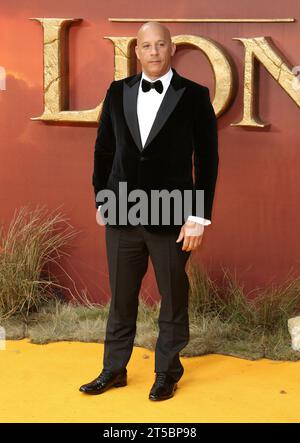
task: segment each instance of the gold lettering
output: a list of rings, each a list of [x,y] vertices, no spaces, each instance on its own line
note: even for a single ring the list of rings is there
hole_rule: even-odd
[[[276,81],[296,103],[300,108],[300,91],[293,87],[293,79],[295,78],[291,69],[288,64],[278,52],[270,37],[257,37],[248,39],[244,38],[234,38],[234,40],[240,40],[243,44],[245,48],[244,81],[243,116],[239,122],[231,124],[231,126],[239,126],[262,127],[269,125],[261,120],[257,113],[256,89],[255,75],[257,67],[256,59],[263,65]]]
[[[193,35],[179,35],[172,38],[173,42],[178,45],[187,44],[196,47],[202,51],[208,59],[213,70],[215,81],[215,89],[213,102],[212,102],[216,115],[219,116],[228,108],[233,96],[233,87],[234,85],[232,63],[230,58],[223,48],[211,39]]]
[[[96,122],[102,107],[103,101],[96,108],[87,110],[68,110],[69,101],[68,92],[68,61],[67,46],[68,30],[71,25],[82,19],[42,18],[31,18],[42,24],[44,31],[44,44],[43,48],[44,54],[44,110],[42,116],[31,118],[31,120],[70,122]]]
[[[136,43],[136,38],[132,37],[116,37],[106,36],[108,37],[103,37],[112,41],[114,45],[114,64],[115,70],[114,74],[115,80],[119,80],[131,75],[135,74],[135,67],[136,59],[135,55],[134,46]]]
[[[96,123],[102,110],[103,101],[93,109],[81,110],[69,110],[68,81],[68,74],[69,68],[68,64],[67,43],[69,27],[83,19],[65,18],[31,18],[42,24],[44,32],[44,44],[43,48],[44,62],[44,110],[42,116],[31,118],[31,120],[70,122],[83,122]],[[245,48],[243,116],[239,122],[230,124],[234,126],[245,126],[264,127],[268,125],[261,120],[256,109],[256,96],[255,71],[258,61],[263,65],[276,81],[300,108],[300,89],[293,87],[294,76],[291,68],[279,53],[270,37],[257,37],[255,38],[233,38],[242,42]],[[212,68],[215,82],[212,102],[216,115],[220,116],[229,106],[233,97],[235,86],[234,78],[235,68],[230,56],[220,45],[211,39],[193,35],[177,35],[171,39],[178,46],[187,44],[201,50],[207,58]],[[136,73],[136,60],[134,48],[136,41],[136,37],[117,37],[105,36],[114,44],[114,79],[119,80]]]

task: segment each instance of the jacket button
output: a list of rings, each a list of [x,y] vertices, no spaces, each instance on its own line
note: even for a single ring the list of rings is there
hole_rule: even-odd
[[[145,161],[145,157],[141,156],[140,159],[141,161]]]

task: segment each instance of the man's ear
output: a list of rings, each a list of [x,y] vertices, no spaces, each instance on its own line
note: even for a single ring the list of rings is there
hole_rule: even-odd
[[[138,60],[140,60],[138,54],[138,47],[136,44],[135,48],[136,58],[137,56]]]
[[[176,44],[172,42],[172,48],[171,55],[173,56],[175,53],[177,48]]]

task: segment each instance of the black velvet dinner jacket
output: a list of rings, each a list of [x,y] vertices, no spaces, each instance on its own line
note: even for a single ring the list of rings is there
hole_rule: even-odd
[[[127,181],[127,192],[136,189],[143,189],[149,197],[152,189],[160,190],[165,189],[193,190],[193,209],[189,215],[196,215],[211,220],[212,209],[219,162],[218,147],[217,120],[210,100],[208,88],[181,76],[172,68],[173,76],[157,113],[144,147],[142,147],[137,112],[137,96],[142,72],[111,83],[107,91],[99,121],[94,152],[94,167],[92,179],[97,207],[107,200],[96,200],[98,191],[105,189],[113,190],[117,199],[117,213],[118,215],[119,181]],[[151,209],[149,205],[149,223],[143,226],[150,231],[161,232],[180,231],[181,226],[175,225],[171,217],[170,225],[162,225],[161,218],[158,225],[151,225]],[[195,213],[195,189],[204,190],[204,213]],[[134,203],[127,202],[128,211],[138,200]],[[194,165],[194,183],[193,180],[193,163]]]

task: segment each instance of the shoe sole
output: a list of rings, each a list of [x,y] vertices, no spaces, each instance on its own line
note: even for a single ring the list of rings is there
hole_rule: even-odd
[[[113,385],[115,387],[122,387],[127,385],[127,382],[119,382]]]
[[[177,388],[177,385],[175,385],[174,388],[173,393],[168,396],[162,397],[157,397],[159,398],[155,397],[149,396],[149,400],[156,401],[162,401],[173,397],[175,392]]]
[[[123,387],[127,385],[127,381],[121,381],[123,382],[118,382],[110,386],[105,388],[100,391],[87,391],[79,389],[82,392],[89,395],[98,395],[103,393],[110,389],[110,388],[115,387]]]

